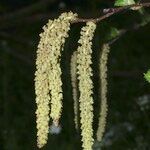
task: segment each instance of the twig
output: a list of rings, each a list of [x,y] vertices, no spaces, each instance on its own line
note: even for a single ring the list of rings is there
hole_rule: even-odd
[[[117,36],[111,40],[107,42],[110,46],[111,45],[113,44],[118,40],[129,31],[138,30],[139,28],[145,26],[141,23],[139,24],[134,24],[134,26],[133,26],[128,29],[124,29],[120,30]],[[149,23],[148,21],[147,24]],[[146,24],[145,23],[145,25],[146,25]]]
[[[40,1],[36,3],[31,5],[32,6],[28,6],[24,8],[23,8],[20,10],[13,12],[7,14],[3,16],[0,16],[0,21],[3,20],[7,19],[7,20],[16,18],[27,15],[32,14],[32,13],[43,9],[49,5],[50,4],[56,1],[54,0],[40,0]]]
[[[19,43],[26,46],[30,47],[30,48],[34,46],[34,43],[33,45],[32,40],[26,39],[25,38],[20,36],[19,38],[18,35],[16,36],[13,34],[11,34],[7,32],[2,32],[1,30],[0,35],[0,39],[2,36],[2,39],[4,39],[16,42],[17,43]]]
[[[17,11],[9,13],[5,15],[0,16],[0,20],[1,24],[0,23],[0,28],[6,27],[7,25],[12,24],[19,21],[21,22],[21,20],[24,20],[25,16],[28,16],[36,12],[40,12],[38,11],[43,10],[48,6],[50,5],[48,4],[52,4],[58,0],[40,0],[39,2],[35,3],[30,6],[28,6]]]
[[[0,25],[0,29],[4,29],[10,27],[12,27],[14,24],[16,27],[16,23],[21,23],[25,21],[23,20],[27,21],[26,18],[27,17],[29,17],[31,19],[28,23],[32,22],[32,21],[37,19],[37,18],[33,18],[35,15],[33,15],[33,13],[43,9],[49,5],[47,4],[54,4],[52,3],[57,2],[57,0],[40,0],[42,1],[38,2],[37,3],[22,9],[13,13],[8,14],[3,16],[0,16],[0,20],[1,24]],[[107,18],[115,14],[117,14],[126,10],[129,10],[131,8],[150,7],[150,2],[147,3],[143,3],[131,5],[122,7],[112,8],[108,8],[106,13],[105,13],[101,16],[97,18],[83,19],[85,18],[79,18],[76,20],[71,23],[83,23],[88,21],[99,22],[106,19]],[[37,15],[40,20],[45,19],[47,19],[51,16],[47,15],[46,16],[40,15],[39,17],[36,13],[36,16],[37,17]],[[104,11],[106,9],[103,9],[103,13]],[[55,16],[57,15],[52,15]],[[31,15],[32,13],[32,17]]]
[[[97,18],[96,18],[92,19],[94,18],[87,19],[79,18],[76,20],[71,23],[79,23],[83,22],[81,23],[91,21],[95,22],[99,22],[106,19],[107,18],[113,15],[121,12],[125,10],[131,9],[131,8],[146,7],[150,7],[150,2],[146,3],[135,4],[127,6],[115,8],[110,8],[110,12],[107,13],[102,16],[101,16]]]
[[[21,54],[14,50],[13,51],[11,47],[10,49],[7,45],[7,43],[3,42],[2,41],[1,47],[2,45],[2,50],[3,50],[7,53],[20,60],[24,62],[26,62],[24,63],[30,66],[34,65],[33,64],[33,61],[29,58]]]

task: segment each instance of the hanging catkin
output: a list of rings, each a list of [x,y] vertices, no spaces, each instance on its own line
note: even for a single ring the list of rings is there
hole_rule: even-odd
[[[36,69],[37,69],[35,73],[35,87],[36,99],[37,107],[36,114],[37,132],[37,143],[39,148],[43,147],[47,142],[48,137],[49,123],[49,109],[50,111],[49,105],[50,101],[49,88],[49,82],[48,78],[51,67],[49,55],[49,49],[47,49],[48,39],[48,27],[49,29],[52,25],[53,21],[49,20],[49,21],[46,28],[46,26],[43,27],[44,31],[40,36],[41,36],[41,38],[38,46],[36,64]]]
[[[70,13],[64,13],[56,20],[54,20],[54,25],[56,29],[54,29],[54,31],[51,31],[50,34],[52,34],[50,42],[51,42],[51,63],[52,65],[51,76],[49,76],[50,85],[51,95],[51,111],[50,115],[53,120],[54,124],[57,126],[58,124],[62,109],[62,100],[63,96],[62,91],[62,87],[61,74],[62,74],[60,66],[61,55],[61,51],[63,51],[63,47],[65,42],[65,40],[68,36],[68,32],[70,29],[70,22],[76,19],[76,14]],[[53,34],[51,33],[53,32]]]
[[[80,39],[78,42],[80,45],[77,50],[77,64],[78,64],[77,68],[78,70],[79,88],[80,95],[79,96],[80,116],[82,141],[83,142],[82,146],[84,150],[92,150],[93,140],[94,142],[93,135],[93,130],[92,126],[93,118],[93,100],[92,96],[93,90],[92,92],[93,84],[93,83],[91,79],[92,73],[92,69],[90,65],[92,64],[91,58],[92,50],[91,48],[92,44],[91,40],[92,41],[96,27],[96,24],[92,22],[87,22],[86,25],[81,30],[80,35],[81,33]]]
[[[77,91],[78,93],[77,88],[77,51],[76,51],[74,52],[73,53],[71,59],[70,67],[71,69],[70,68],[71,72],[70,70],[71,74],[71,78],[72,90],[73,94],[74,106],[74,117],[75,127],[78,131],[79,126],[78,128],[78,95]]]
[[[37,139],[38,147],[41,148],[47,143],[49,127],[49,113],[55,124],[56,125],[57,125],[61,114],[62,104],[62,87],[60,61],[61,51],[63,50],[63,46],[66,38],[68,37],[68,32],[70,28],[70,22],[74,20],[75,20],[77,15],[70,12],[68,13],[65,13],[61,14],[59,18],[54,20],[49,20],[49,22],[43,28],[44,32],[40,34],[40,41],[38,46],[37,55],[36,65],[35,80],[35,88],[36,98],[37,108],[36,112],[37,134]],[[51,103],[51,114],[49,106]]]
[[[104,44],[102,48],[102,50],[100,58],[100,62],[99,66],[100,72],[100,84],[101,86],[100,91],[101,103],[100,112],[99,121],[97,133],[97,139],[100,143],[101,142],[103,135],[105,131],[106,122],[107,112],[107,66],[108,56],[110,49],[109,45],[108,44]]]

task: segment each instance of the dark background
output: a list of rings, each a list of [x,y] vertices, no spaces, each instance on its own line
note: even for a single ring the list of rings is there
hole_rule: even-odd
[[[111,0],[63,0],[65,1],[56,0],[0,0],[0,150],[36,150],[36,134],[35,113],[36,107],[34,89],[34,82],[35,62],[37,45],[39,40],[39,34],[42,30],[42,27],[50,17],[52,19],[58,16],[61,12],[72,10],[78,13],[80,17],[88,18],[102,15],[101,9],[106,8],[113,7],[115,1]],[[150,67],[150,41],[149,10],[147,7],[144,14],[130,10],[114,16],[106,20],[99,23],[93,41],[93,69],[94,74],[93,79],[95,87],[94,90],[94,112],[95,116],[94,121],[94,134],[96,133],[100,102],[98,97],[99,87],[97,81],[99,77],[98,69],[98,57],[102,44],[112,40],[117,34],[116,30],[125,29],[132,29],[111,44],[111,51],[108,64],[108,101],[109,107],[106,130],[102,144],[96,142],[94,146],[94,150],[106,149],[107,150],[149,150],[150,144],[150,84],[144,80],[143,75]],[[62,65],[63,75],[62,75],[64,95],[64,104],[61,122],[62,130],[59,135],[53,135],[49,134],[48,144],[42,149],[46,150],[50,149],[55,150],[81,150],[81,138],[79,132],[76,132],[73,120],[73,103],[70,76],[70,58],[73,51],[76,50],[80,29],[84,24],[79,23],[71,26],[70,37],[66,40],[65,49],[62,55]],[[136,31],[134,26],[144,23]]]

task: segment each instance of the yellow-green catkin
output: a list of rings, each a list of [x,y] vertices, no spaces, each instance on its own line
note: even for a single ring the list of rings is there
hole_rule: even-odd
[[[52,64],[51,76],[49,75],[50,86],[51,94],[51,111],[50,115],[53,120],[54,124],[57,126],[58,124],[62,109],[62,100],[63,96],[62,91],[62,87],[61,74],[62,74],[60,66],[60,60],[61,53],[63,50],[63,48],[65,40],[68,36],[68,32],[70,29],[70,22],[76,19],[77,14],[74,14],[70,12],[71,13],[64,13],[57,19],[55,19],[53,25],[55,26],[49,33],[50,37],[51,51],[51,66]]]
[[[108,107],[107,104],[107,66],[108,56],[110,49],[109,45],[108,44],[104,44],[102,48],[102,50],[100,58],[100,62],[99,66],[100,72],[100,83],[101,87],[100,89],[101,105],[100,112],[99,121],[97,133],[97,139],[100,143],[102,140],[102,138],[105,131],[106,122],[107,112]]]
[[[51,115],[51,117],[56,125],[57,125],[61,114],[62,104],[62,84],[61,77],[60,60],[61,52],[63,49],[63,47],[65,40],[68,36],[68,32],[70,28],[70,22],[74,20],[75,20],[77,15],[71,12],[67,13],[65,13],[61,14],[59,18],[54,20],[49,20],[49,22],[43,28],[44,32],[40,34],[40,41],[38,46],[36,63],[35,82],[36,103],[37,103],[36,117],[37,129],[37,139],[38,147],[40,148],[44,146],[47,142],[49,129],[49,119]],[[51,105],[51,114],[50,111],[50,103]],[[49,115],[50,112],[50,116]]]
[[[50,100],[49,89],[49,82],[48,78],[51,67],[49,58],[49,50],[48,50],[46,45],[48,44],[47,33],[47,28],[44,27],[44,31],[41,35],[41,38],[38,46],[36,64],[36,69],[37,69],[35,73],[35,87],[36,99],[37,107],[36,114],[37,132],[37,143],[39,148],[43,147],[47,142],[48,137],[49,123],[49,109],[50,111],[49,104]],[[49,26],[51,25],[53,21],[49,20]]]
[[[70,68],[71,78],[72,90],[73,94],[74,106],[74,117],[75,127],[78,131],[79,126],[78,128],[78,97],[77,82],[77,51],[73,52],[71,59],[70,67],[71,69]]]
[[[80,45],[77,50],[77,65],[79,84],[79,93],[80,91],[79,100],[80,116],[82,141],[83,142],[82,146],[84,150],[92,150],[92,146],[94,141],[93,136],[93,129],[92,125],[93,119],[93,100],[92,96],[93,92],[93,83],[91,79],[92,73],[92,69],[90,65],[92,64],[91,56],[92,52],[92,47],[91,49],[92,44],[91,40],[92,41],[96,27],[96,24],[93,22],[87,22],[86,25],[81,30],[80,34],[81,34],[80,38],[78,42]]]

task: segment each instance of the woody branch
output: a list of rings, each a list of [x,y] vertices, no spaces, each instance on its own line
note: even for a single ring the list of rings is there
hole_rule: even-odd
[[[97,22],[99,22],[106,19],[107,18],[111,17],[112,15],[120,13],[126,10],[130,10],[131,8],[136,9],[138,9],[142,7],[150,7],[150,2],[146,3],[142,3],[130,5],[122,7],[114,8],[109,8],[108,13],[105,14],[97,18],[92,19],[94,18],[87,19],[79,18],[76,20],[71,23],[82,23],[90,21]]]

